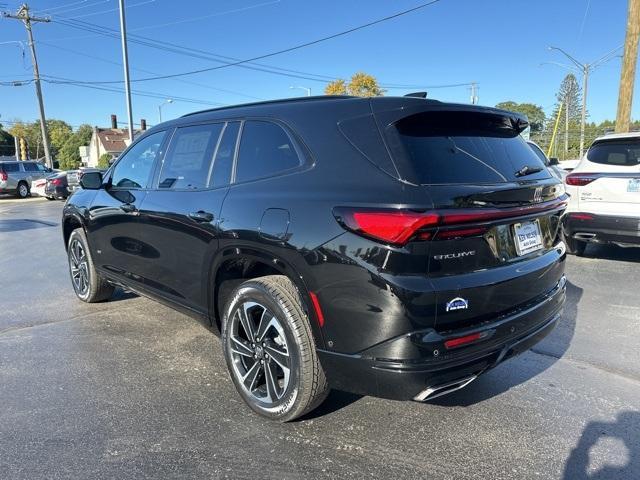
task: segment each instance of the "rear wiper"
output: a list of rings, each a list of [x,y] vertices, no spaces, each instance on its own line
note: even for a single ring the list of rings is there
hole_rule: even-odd
[[[514,173],[516,177],[520,177],[529,175],[540,172],[544,169],[541,167],[533,167],[526,165]]]

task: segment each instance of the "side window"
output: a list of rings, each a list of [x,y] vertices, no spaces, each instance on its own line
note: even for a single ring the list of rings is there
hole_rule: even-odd
[[[47,171],[44,165],[43,165],[39,163],[35,163],[36,167],[39,172],[45,172]]]
[[[159,151],[166,132],[157,132],[145,137],[133,145],[120,159],[114,169],[111,180],[112,187],[117,188],[146,188],[150,175],[153,169],[154,162]]]
[[[238,157],[238,163],[236,173],[236,182],[241,182],[269,176],[297,167],[301,163],[296,150],[291,140],[285,131],[278,124],[262,121],[246,121],[243,128]]]
[[[212,188],[228,185],[230,182],[234,156],[240,122],[231,122],[226,124],[222,138],[217,149],[210,178],[210,185]]]
[[[25,162],[23,165],[25,171],[28,172],[37,172],[38,170],[36,164],[28,162]]]
[[[19,164],[17,163],[5,163],[0,166],[0,167],[6,173],[18,172],[19,170]]]
[[[170,188],[181,189],[197,189],[206,188],[212,159],[221,133],[224,127],[223,123],[182,127],[177,129],[173,137],[162,166],[159,182],[159,188],[164,189]]]

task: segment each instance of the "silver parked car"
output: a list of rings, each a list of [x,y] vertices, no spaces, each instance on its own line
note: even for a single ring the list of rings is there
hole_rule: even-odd
[[[26,198],[30,193],[31,185],[34,180],[44,178],[52,173],[53,170],[35,161],[0,161],[0,194],[5,193],[9,193],[14,194],[20,198]]]

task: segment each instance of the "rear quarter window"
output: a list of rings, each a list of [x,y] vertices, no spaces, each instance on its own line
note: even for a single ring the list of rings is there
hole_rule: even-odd
[[[636,140],[612,141],[599,142],[591,146],[587,153],[587,158],[590,162],[607,165],[618,166],[636,166],[640,164],[640,139]]]
[[[6,173],[11,173],[18,172],[19,170],[19,164],[15,163],[5,163],[0,165],[0,169],[1,169]]]
[[[455,111],[428,111],[409,116],[398,121],[387,129],[386,133],[394,158],[401,172],[419,184],[453,184],[502,183],[523,180],[549,179],[549,173],[542,161],[503,116],[481,112]],[[517,172],[528,166],[532,173],[520,177]]]

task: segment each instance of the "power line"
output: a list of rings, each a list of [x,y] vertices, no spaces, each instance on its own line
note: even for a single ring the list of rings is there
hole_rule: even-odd
[[[355,32],[408,14],[438,3],[441,0],[432,0],[409,9],[357,26],[346,30],[297,45],[247,59],[237,61],[222,65],[173,74],[162,75],[130,80],[133,82],[141,82],[164,79],[174,78],[212,71],[248,63],[267,58],[298,50],[350,34]],[[121,81],[86,81],[85,84],[106,84],[121,83]]]

